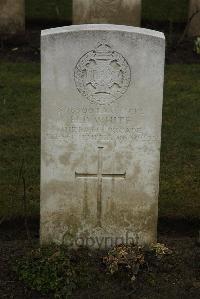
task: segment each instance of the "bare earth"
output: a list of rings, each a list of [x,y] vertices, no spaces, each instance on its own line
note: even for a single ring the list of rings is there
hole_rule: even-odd
[[[200,298],[200,245],[197,238],[198,235],[195,226],[183,227],[180,231],[180,222],[177,226],[177,230],[165,224],[160,225],[159,242],[164,243],[174,252],[169,258],[167,263],[157,270],[152,277],[151,282],[139,281],[138,286],[134,291],[128,290],[116,281],[114,281],[105,284],[100,282],[92,289],[84,290],[78,290],[71,298],[138,298],[142,299],[149,298],[187,298]],[[46,297],[41,295],[34,291],[29,290],[23,283],[19,282],[15,273],[12,271],[11,258],[18,258],[23,255],[26,250],[30,250],[31,246],[26,237],[26,232],[22,222],[16,223],[4,223],[0,228],[0,298],[13,298],[17,299],[34,298],[54,298],[50,296]],[[39,244],[38,233],[38,225],[34,223],[30,223],[30,230],[34,244]],[[97,262],[97,267],[99,266]]]

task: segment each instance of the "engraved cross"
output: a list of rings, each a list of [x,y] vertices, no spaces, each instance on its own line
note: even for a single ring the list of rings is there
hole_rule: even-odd
[[[102,190],[103,178],[108,178],[115,179],[113,178],[125,179],[126,175],[126,172],[117,174],[110,173],[106,173],[108,174],[102,172],[103,164],[102,153],[103,147],[98,147],[98,169],[97,173],[81,173],[75,172],[75,177],[78,178],[87,178],[92,179],[94,178],[98,180],[97,191],[97,225],[100,226],[101,226],[102,207]]]

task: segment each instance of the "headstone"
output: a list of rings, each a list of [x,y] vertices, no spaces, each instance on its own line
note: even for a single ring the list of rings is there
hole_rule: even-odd
[[[14,34],[23,32],[25,28],[25,15],[24,0],[1,0],[0,3],[0,33],[3,34]]]
[[[67,244],[74,247],[81,245],[97,248],[104,248],[120,243],[130,243],[147,244],[156,241],[158,200],[162,109],[163,91],[163,79],[165,44],[164,35],[159,32],[127,26],[111,25],[76,25],[72,26],[52,29],[42,31],[41,47],[42,55],[42,98],[41,175],[41,244],[53,242]]]
[[[73,0],[73,24],[116,24],[125,25],[140,26],[141,20],[141,0]]]
[[[192,37],[196,37],[200,36],[200,0],[190,0],[189,11],[189,18],[193,17],[189,25],[188,34],[188,35]]]

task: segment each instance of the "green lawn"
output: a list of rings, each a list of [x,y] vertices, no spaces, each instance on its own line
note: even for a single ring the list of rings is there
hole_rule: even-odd
[[[199,194],[200,188],[200,119],[200,103],[199,99],[200,91],[200,65],[172,65],[167,67],[166,71],[165,90],[163,117],[162,144],[161,165],[160,194],[160,216],[195,217],[200,217],[200,198]]]
[[[142,19],[146,20],[155,21],[164,21],[183,22],[187,19],[188,4],[189,0],[142,0]],[[72,0],[26,0],[26,16],[28,20],[46,20],[50,21],[59,20],[64,20],[71,21],[72,15]]]
[[[24,160],[24,164],[22,172],[25,179],[26,187],[26,195],[28,202],[28,210],[31,215],[39,215],[39,180],[40,146],[40,67],[39,63],[0,63],[0,101],[1,105],[0,116],[1,147],[0,148],[0,216],[6,215],[15,216],[23,215],[23,186],[22,179],[18,180],[20,169]],[[166,67],[165,94],[164,100],[161,168],[160,191],[160,216],[193,218],[200,216],[200,205],[198,193],[198,181],[200,176],[198,172],[200,168],[199,158],[200,150],[199,127],[198,129],[200,110],[199,98],[200,90],[200,65],[172,65]]]
[[[175,22],[183,22],[187,21],[189,0],[142,0],[142,17],[144,20],[156,22],[168,21]]]
[[[38,63],[29,63],[25,64],[21,63],[0,63],[0,101],[1,105],[0,118],[1,145],[0,150],[0,195],[0,214],[8,214],[11,210],[13,215],[23,213],[23,197],[22,180],[18,183],[20,169],[24,160],[23,174],[25,179],[27,198],[29,201],[31,211],[34,207],[34,213],[38,213],[39,201],[39,179],[40,139],[40,67]]]

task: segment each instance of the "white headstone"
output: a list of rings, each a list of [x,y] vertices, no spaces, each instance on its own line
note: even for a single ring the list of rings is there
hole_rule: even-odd
[[[140,244],[147,244],[156,241],[159,182],[160,152],[162,112],[165,42],[163,33],[144,29],[113,25],[81,25],[46,30],[42,31],[42,115],[41,158],[41,244],[50,242],[65,243],[72,246],[83,245],[100,248],[104,248],[120,243],[138,242]]]
[[[0,33],[7,34],[13,34],[23,32],[25,29],[25,13],[24,0],[0,0]]]
[[[73,24],[115,24],[125,25],[140,26],[141,20],[141,0],[73,0]]]
[[[200,35],[200,0],[190,0],[189,9],[189,20],[192,17],[191,21],[189,25],[188,31],[188,35],[192,37],[199,37]]]

